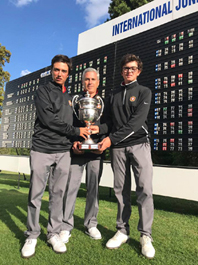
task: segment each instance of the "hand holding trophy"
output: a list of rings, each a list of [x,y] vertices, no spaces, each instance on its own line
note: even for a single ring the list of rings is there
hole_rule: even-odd
[[[102,98],[98,95],[94,96],[96,97],[91,98],[89,92],[87,91],[84,97],[79,98],[81,97],[79,95],[75,95],[73,98],[72,103],[72,107],[74,112],[76,116],[80,121],[84,122],[87,128],[90,128],[90,125],[99,120],[103,112],[104,108],[104,104]],[[88,139],[87,139],[82,142],[84,143],[79,144],[79,149],[82,150],[98,150],[98,144],[94,142],[90,136],[89,134]],[[78,109],[78,113],[77,115],[76,109]]]

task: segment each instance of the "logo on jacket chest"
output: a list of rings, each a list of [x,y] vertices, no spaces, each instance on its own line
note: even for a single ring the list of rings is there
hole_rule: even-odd
[[[131,102],[135,102],[136,98],[135,96],[131,96],[130,99]]]

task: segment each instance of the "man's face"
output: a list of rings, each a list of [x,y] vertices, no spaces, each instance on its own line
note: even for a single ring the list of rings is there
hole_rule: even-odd
[[[69,68],[67,64],[62,62],[57,62],[55,63],[54,63],[52,71],[52,75],[53,81],[60,85],[62,85],[62,87],[63,87],[67,79],[69,74],[68,75]]]
[[[84,85],[84,90],[89,92],[90,95],[94,96],[96,94],[98,86],[99,86],[99,81],[97,77],[97,74],[94,72],[88,72],[86,73],[85,73],[83,85]]]
[[[124,80],[125,84],[127,84],[133,81],[135,81],[141,72],[138,68],[138,65],[136,61],[132,61],[128,63],[123,66],[122,72],[121,74]]]

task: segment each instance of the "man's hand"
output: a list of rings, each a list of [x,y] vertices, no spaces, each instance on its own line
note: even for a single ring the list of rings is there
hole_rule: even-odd
[[[99,133],[99,127],[96,125],[91,125],[90,128],[92,134],[95,134]]]
[[[80,155],[84,154],[84,151],[79,150],[79,144],[81,144],[81,142],[77,141],[73,143],[73,148],[72,146],[73,151],[75,154]]]
[[[107,137],[103,139],[99,144],[99,149],[100,151],[104,151],[105,150],[111,146],[111,141],[109,137]]]
[[[87,139],[87,136],[91,134],[89,128],[85,127],[81,127],[79,128],[80,130],[80,136],[84,138],[85,139]]]

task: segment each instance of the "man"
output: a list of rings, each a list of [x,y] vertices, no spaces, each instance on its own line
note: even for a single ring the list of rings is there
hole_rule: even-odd
[[[49,218],[47,228],[47,240],[48,244],[52,245],[54,251],[58,253],[64,253],[67,247],[62,242],[59,237],[62,221],[62,203],[64,194],[68,179],[70,163],[70,152],[71,144],[68,137],[72,135],[80,135],[85,138],[89,135],[88,128],[77,128],[73,127],[73,113],[71,105],[71,98],[66,92],[65,83],[70,73],[72,65],[70,59],[64,55],[56,55],[51,62],[52,80],[46,85],[40,86],[36,93],[35,99],[36,113],[36,119],[34,127],[34,133],[32,139],[32,149],[30,155],[31,176],[28,203],[27,230],[25,234],[28,238],[23,247],[21,253],[23,258],[28,258],[34,255],[38,237],[40,233],[39,218],[42,197],[49,177]],[[53,174],[50,173],[53,166]]]
[[[147,118],[151,101],[151,92],[149,88],[139,85],[137,79],[142,70],[143,65],[139,57],[132,54],[126,54],[121,60],[121,74],[124,80],[119,89],[114,92],[110,99],[108,124],[98,126],[91,126],[92,133],[104,133],[108,126],[112,128],[111,133],[102,141],[100,150],[102,151],[111,146],[111,164],[114,175],[114,189],[118,202],[117,225],[117,233],[107,242],[106,247],[110,249],[119,248],[122,244],[127,242],[129,238],[129,220],[131,213],[131,176],[130,165],[131,163],[136,183],[137,202],[139,211],[139,218],[138,229],[141,235],[140,240],[142,254],[148,258],[153,258],[155,254],[155,250],[152,244],[151,229],[154,212],[152,190],[152,164],[148,131]]]
[[[84,225],[86,229],[85,233],[89,235],[92,239],[101,239],[101,234],[97,227],[97,217],[99,205],[98,191],[99,183],[102,172],[103,159],[102,158],[102,151],[85,152],[79,149],[79,145],[82,138],[80,139],[75,137],[73,147],[73,153],[71,162],[70,175],[70,179],[68,187],[66,191],[65,200],[63,220],[62,229],[60,236],[63,242],[67,243],[71,235],[71,231],[74,226],[74,219],[73,215],[75,206],[75,203],[78,191],[81,184],[81,180],[84,168],[86,171],[86,186],[87,190],[86,199],[86,204],[84,220]],[[89,93],[91,98],[95,98],[97,95],[97,89],[99,85],[99,73],[93,68],[88,68],[84,70],[82,77],[82,82],[84,87],[84,91]],[[81,126],[84,124],[76,118],[74,120],[74,126]],[[95,135],[92,137],[95,142],[101,141],[101,137]],[[99,124],[101,120],[95,123]]]

